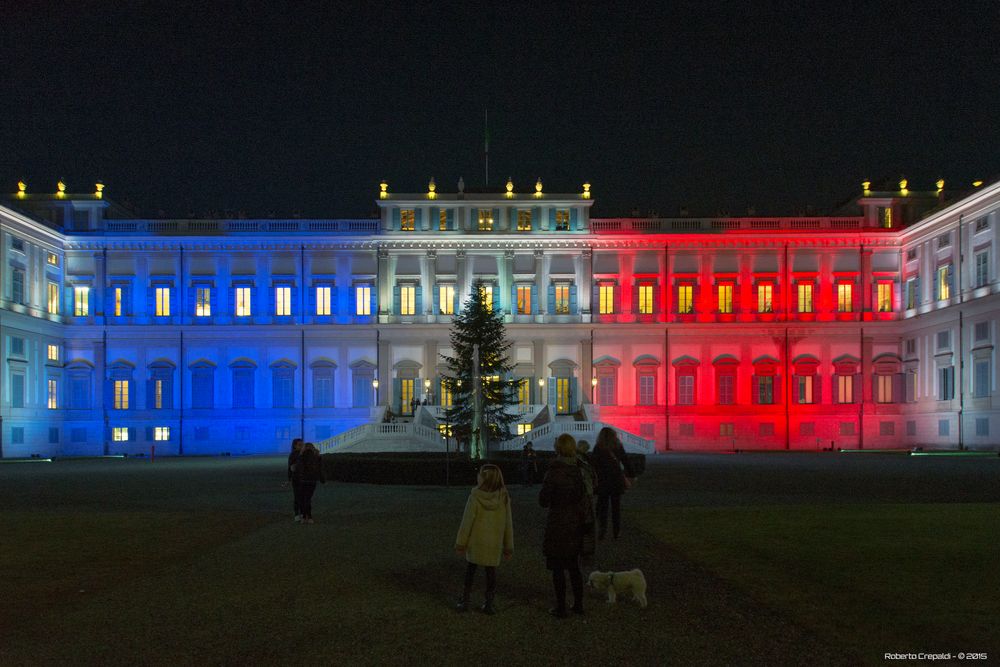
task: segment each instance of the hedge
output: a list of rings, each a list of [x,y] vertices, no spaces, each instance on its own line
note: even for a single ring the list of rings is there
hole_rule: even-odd
[[[333,481],[378,484],[443,485],[446,480],[446,458],[444,454],[421,452],[404,453],[394,452],[390,453],[323,454],[324,473],[328,481]],[[462,454],[452,454],[447,458],[450,485],[471,486],[475,484],[478,467],[484,463],[491,463],[500,467],[507,484],[519,484],[523,481],[520,469],[520,452],[495,452],[483,461],[474,461]],[[550,452],[538,452],[536,482],[540,482],[548,463],[555,455]],[[628,454],[630,463],[636,475],[641,475],[645,469],[645,456],[640,454]]]

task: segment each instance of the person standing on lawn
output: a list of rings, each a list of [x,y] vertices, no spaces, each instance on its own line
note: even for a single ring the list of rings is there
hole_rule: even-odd
[[[563,618],[567,617],[566,600],[566,577],[568,573],[574,596],[573,613],[583,614],[583,584],[580,565],[587,514],[586,508],[588,503],[583,473],[576,460],[577,453],[575,439],[570,435],[564,433],[557,438],[555,445],[557,457],[551,462],[545,475],[538,501],[542,507],[549,508],[543,542],[543,552],[546,558],[546,566],[552,573],[556,605],[549,613],[556,617]]]
[[[611,427],[603,427],[599,433],[591,461],[597,475],[597,500],[598,540],[604,540],[607,530],[607,513],[609,503],[611,507],[613,536],[616,540],[620,534],[621,524],[620,509],[621,497],[625,490],[631,486],[631,480],[634,476],[630,463],[616,432]]]
[[[301,453],[294,467],[293,478],[298,477],[299,506],[302,513],[302,523],[313,524],[312,507],[312,498],[318,483],[325,483],[325,478],[322,467],[322,459],[318,451],[313,443],[305,443]]]
[[[513,554],[513,534],[510,498],[505,486],[502,473],[497,465],[486,464],[481,467],[477,478],[478,486],[472,489],[466,505],[455,543],[456,554],[465,555],[467,562],[463,592],[456,606],[457,611],[467,611],[477,566],[483,565],[486,575],[486,588],[485,601],[481,610],[490,616],[496,613],[494,605],[496,582],[496,569],[502,558],[509,561]]]
[[[532,442],[528,441],[524,446],[521,453],[520,468],[523,486],[532,487],[537,469],[537,456],[533,448]]]
[[[302,513],[299,504],[299,500],[298,481],[293,472],[296,463],[300,455],[303,445],[303,439],[297,438],[292,441],[291,451],[288,456],[288,462],[286,467],[287,477],[286,485],[291,483],[293,494],[293,498],[294,522],[302,522]]]

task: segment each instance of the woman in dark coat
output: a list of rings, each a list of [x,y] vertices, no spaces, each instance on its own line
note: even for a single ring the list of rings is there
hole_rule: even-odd
[[[288,457],[287,470],[288,483],[292,485],[293,496],[294,522],[302,522],[302,513],[299,504],[300,493],[298,488],[299,484],[294,472],[295,465],[299,458],[303,445],[303,439],[297,438],[292,441],[292,447]]]
[[[546,565],[552,572],[556,606],[549,612],[558,618],[567,617],[565,575],[569,576],[574,598],[573,612],[583,614],[583,584],[579,564],[583,543],[583,533],[587,517],[586,506],[588,502],[581,470],[576,464],[576,445],[572,436],[563,433],[557,440],[555,445],[557,456],[550,464],[545,476],[539,498],[540,506],[549,508],[543,543],[543,552],[546,557]]]
[[[325,478],[322,467],[322,459],[318,451],[313,443],[305,443],[301,453],[294,467],[293,478],[298,480],[299,506],[302,513],[302,522],[309,524],[315,523],[312,516],[312,499],[317,483],[325,483]]]
[[[612,516],[613,537],[617,539],[620,534],[620,504],[621,496],[627,487],[626,478],[630,479],[634,476],[627,456],[617,434],[612,428],[604,427],[599,433],[594,451],[591,457],[591,463],[597,475],[597,514],[599,530],[597,539],[604,539],[607,528],[607,510],[610,503]]]

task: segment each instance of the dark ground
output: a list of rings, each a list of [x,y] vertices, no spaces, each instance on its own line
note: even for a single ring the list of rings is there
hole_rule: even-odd
[[[650,584],[650,606],[643,611],[629,600],[609,608],[596,591],[587,594],[588,615],[560,622],[549,618],[550,587],[540,550],[544,511],[537,506],[537,490],[513,485],[516,557],[499,568],[498,616],[457,615],[450,609],[464,566],[450,550],[468,489],[329,484],[317,491],[315,526],[293,525],[280,458],[64,461],[0,466],[0,664],[285,664],[310,660],[338,664],[881,664],[886,651],[990,651],[988,662],[997,660],[1000,575],[994,534],[1000,525],[1000,459],[844,454],[671,455],[650,459],[646,474],[624,498],[625,531],[621,541],[600,543],[594,569],[643,569]]]

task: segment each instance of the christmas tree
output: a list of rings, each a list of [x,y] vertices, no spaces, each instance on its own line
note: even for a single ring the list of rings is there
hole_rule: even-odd
[[[446,420],[451,426],[451,432],[459,441],[470,443],[470,454],[474,459],[484,455],[489,442],[510,439],[510,424],[518,417],[506,411],[506,407],[516,402],[516,381],[509,378],[513,367],[508,358],[511,343],[506,339],[502,311],[494,309],[481,281],[477,280],[461,312],[455,316],[450,337],[454,357],[441,355],[449,367],[448,377],[443,379],[444,386],[451,395],[451,406],[446,409]],[[478,377],[476,373],[475,351],[478,351]],[[477,386],[479,402],[477,420],[476,390]]]

